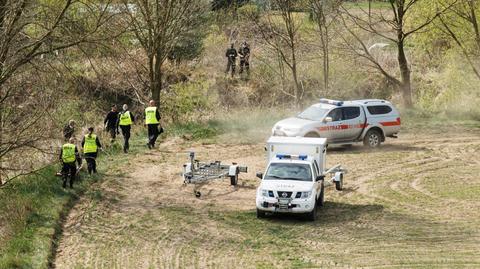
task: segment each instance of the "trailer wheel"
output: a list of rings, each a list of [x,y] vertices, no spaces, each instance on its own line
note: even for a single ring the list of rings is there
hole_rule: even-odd
[[[257,208],[256,213],[257,218],[264,218],[266,217],[266,213],[265,212],[258,209]]]
[[[340,181],[335,181],[335,187],[337,191],[341,191],[343,188],[343,174],[341,174],[340,179]]]
[[[364,145],[369,147],[371,148],[375,148],[379,147],[382,141],[382,135],[378,130],[372,129],[368,131],[364,138],[363,143]]]
[[[232,186],[236,186],[238,183],[238,176],[240,172],[238,166],[236,169],[235,176],[230,176],[230,183]]]

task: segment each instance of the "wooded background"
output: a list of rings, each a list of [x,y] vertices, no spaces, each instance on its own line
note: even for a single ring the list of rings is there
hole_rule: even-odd
[[[56,153],[61,142],[61,128],[70,119],[76,119],[79,126],[98,125],[111,104],[129,104],[135,112],[141,112],[149,99],[157,100],[165,123],[201,122],[218,114],[245,107],[300,109],[315,102],[320,97],[343,99],[358,98],[386,98],[406,109],[480,120],[479,98],[480,64],[480,32],[478,24],[480,5],[478,0],[400,0],[378,1],[304,0],[265,0],[261,1],[233,0],[155,0],[0,0],[0,183],[4,184],[15,177],[30,173],[39,167],[56,159]],[[251,74],[230,78],[224,74],[226,66],[225,50],[233,43],[237,49],[245,39],[251,46]]]

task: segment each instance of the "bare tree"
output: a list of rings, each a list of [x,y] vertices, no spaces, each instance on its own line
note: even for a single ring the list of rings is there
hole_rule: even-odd
[[[50,143],[45,143],[51,133],[49,112],[53,107],[55,100],[40,87],[33,82],[41,78],[34,79],[33,75],[41,77],[41,69],[53,62],[58,51],[76,46],[85,42],[96,42],[105,38],[107,22],[117,14],[109,10],[107,1],[101,4],[91,1],[68,0],[59,2],[52,1],[18,0],[0,0],[0,174],[0,184],[11,178],[33,170],[35,164],[29,161],[30,157],[36,157],[49,150]]]
[[[256,16],[249,19],[254,23],[256,29],[261,35],[263,41],[278,55],[280,64],[279,65],[282,71],[284,65],[290,70],[294,84],[293,93],[283,92],[293,98],[296,106],[299,106],[302,98],[303,90],[298,74],[298,47],[301,42],[299,30],[301,25],[298,18],[295,18],[294,8],[296,7],[296,1],[292,0],[272,0],[271,3],[274,9],[266,13],[262,18]]]
[[[329,89],[329,85],[330,67],[330,43],[331,39],[330,32],[331,25],[333,24],[338,13],[338,9],[343,0],[309,0],[310,10],[313,16],[313,18],[317,26],[317,31],[320,41],[323,63],[323,68],[324,90],[327,95]]]
[[[124,0],[124,6],[130,18],[131,30],[147,55],[148,61],[147,66],[149,81],[149,86],[151,93],[151,98],[160,104],[160,94],[162,89],[163,69],[164,64],[174,47],[181,37],[196,27],[198,20],[207,7],[205,1],[191,0],[134,0],[132,1]]]
[[[480,56],[480,33],[479,24],[477,16],[477,10],[480,4],[478,0],[466,0],[459,2],[450,9],[450,12],[443,14],[439,16],[441,25],[440,29],[450,37],[461,50],[465,58],[478,79],[480,79],[480,71],[475,59]],[[472,43],[474,44],[469,46],[468,44]]]
[[[408,39],[415,34],[420,32],[451,7],[456,1],[446,6],[439,8],[432,15],[425,17],[422,21],[418,23],[412,20],[410,14],[418,5],[418,3],[426,0],[389,0],[390,6],[387,12],[372,9],[371,0],[368,0],[368,9],[358,8],[358,12],[353,12],[344,7],[342,8],[345,20],[343,21],[346,29],[353,37],[358,46],[346,42],[347,47],[361,57],[370,62],[372,67],[380,72],[388,80],[398,87],[402,94],[404,104],[407,108],[413,106],[412,96],[411,71],[405,50],[405,46]],[[395,45],[397,53],[397,61],[400,73],[399,78],[387,70],[376,58],[371,52],[370,47],[360,35],[358,31],[370,34]]]

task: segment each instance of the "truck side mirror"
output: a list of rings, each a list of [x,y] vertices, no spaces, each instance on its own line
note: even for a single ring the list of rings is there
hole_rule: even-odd
[[[257,172],[256,175],[257,178],[262,179],[263,179],[263,173],[259,172]]]
[[[316,177],[316,181],[319,181],[324,180],[325,176],[324,175],[320,175]]]
[[[325,117],[324,120],[324,122],[328,123],[333,121],[332,117]]]

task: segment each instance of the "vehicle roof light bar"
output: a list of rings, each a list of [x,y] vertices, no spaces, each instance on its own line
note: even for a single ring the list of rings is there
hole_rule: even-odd
[[[320,101],[320,103],[328,104],[338,106],[342,106],[344,102],[342,101],[335,100],[323,98],[321,98]]]
[[[293,159],[306,160],[308,157],[308,155],[297,155],[281,154],[277,154],[276,157],[281,160],[284,159]]]

